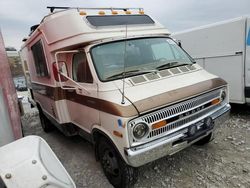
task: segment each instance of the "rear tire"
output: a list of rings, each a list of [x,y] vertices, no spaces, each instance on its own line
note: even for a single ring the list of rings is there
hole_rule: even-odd
[[[204,145],[208,144],[212,139],[212,133],[210,133],[210,134],[200,140],[195,143],[195,145],[203,146]]]
[[[138,169],[132,167],[126,164],[120,156],[113,146],[108,140],[103,137],[99,140],[97,147],[99,157],[104,173],[111,184],[116,188],[124,188],[133,186],[136,182],[138,178]]]
[[[39,115],[41,124],[43,131],[47,133],[52,131],[54,127],[53,126],[49,119],[46,117],[41,109],[39,109]]]

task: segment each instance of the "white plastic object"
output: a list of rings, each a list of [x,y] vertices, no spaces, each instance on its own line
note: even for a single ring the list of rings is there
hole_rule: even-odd
[[[76,187],[74,182],[52,150],[46,142],[41,137],[35,136],[28,136],[6,145],[0,148],[0,176],[7,188],[34,188],[38,187],[47,188],[74,188]]]

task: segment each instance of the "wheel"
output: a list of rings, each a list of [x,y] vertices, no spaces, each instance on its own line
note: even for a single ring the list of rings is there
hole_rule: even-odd
[[[127,165],[119,155],[115,149],[110,142],[106,139],[102,137],[102,139],[101,137],[97,146],[99,158],[103,169],[104,173],[109,181],[114,187],[118,188],[124,188],[133,186],[133,184],[137,181],[138,175],[138,169],[132,167]]]
[[[45,132],[47,133],[52,131],[53,130],[53,126],[49,119],[45,116],[41,109],[39,109],[39,115],[42,128],[44,131]]]
[[[195,143],[195,145],[200,145],[201,146],[209,143],[212,139],[212,133],[210,133],[210,134],[200,140]]]

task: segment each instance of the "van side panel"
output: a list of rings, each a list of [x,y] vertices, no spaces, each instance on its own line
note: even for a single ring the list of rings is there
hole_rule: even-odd
[[[52,69],[52,63],[54,62],[53,57],[50,53],[50,51],[45,39],[44,38],[42,34],[40,34],[26,46],[22,48],[21,53],[23,58],[21,59],[27,61],[27,66],[29,71],[29,75],[31,80],[30,86],[29,86],[33,93],[35,102],[37,102],[40,106],[44,112],[45,112],[58,122],[60,123],[64,123],[69,121],[69,117],[64,115],[68,113],[63,112],[62,110],[63,104],[62,106],[63,101],[59,103],[58,103],[54,99],[54,95],[55,93],[53,92],[57,86],[54,77]],[[42,41],[43,51],[45,56],[47,69],[48,69],[49,76],[39,76],[36,71],[36,66],[31,48],[38,41]],[[27,77],[27,72],[26,75]]]
[[[250,102],[250,18],[247,19],[246,28],[246,45],[245,66],[245,76],[246,74],[245,81],[245,86],[246,84],[245,92],[246,100],[249,104]]]
[[[226,80],[229,84],[230,102],[237,103],[245,103],[245,77],[244,79],[245,69],[244,65],[245,57],[245,26],[246,18],[242,18],[214,24],[202,27],[195,29],[174,34],[173,37],[181,41],[183,48],[195,59],[197,63],[203,67],[208,71]],[[249,87],[250,85],[250,78],[249,80]]]

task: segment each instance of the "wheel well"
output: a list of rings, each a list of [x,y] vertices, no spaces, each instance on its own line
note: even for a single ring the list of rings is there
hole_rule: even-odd
[[[92,132],[93,138],[94,143],[99,143],[97,142],[101,139],[100,138],[104,137],[106,139],[111,143],[114,145],[113,141],[111,140],[107,134],[102,131],[98,129],[94,129]]]
[[[98,142],[101,137],[106,137],[106,134],[101,131],[100,131],[96,129],[97,130],[93,130],[92,136],[93,134],[93,139],[94,143]]]
[[[97,146],[100,139],[101,138],[105,138],[114,148],[119,155],[122,160],[124,160],[116,146],[107,134],[102,131],[98,129],[94,129],[92,132],[94,144],[95,152],[95,156],[97,161],[99,161],[99,157],[98,148]]]

